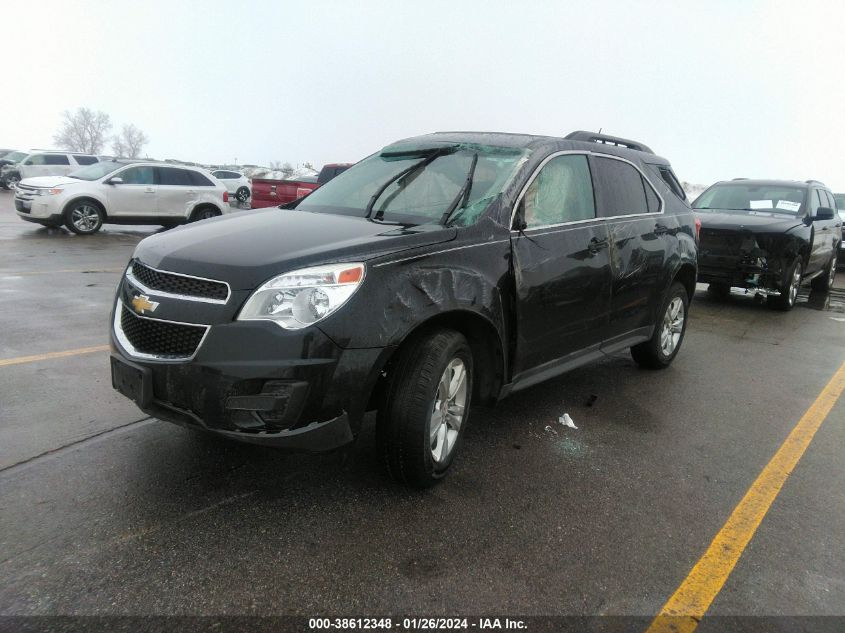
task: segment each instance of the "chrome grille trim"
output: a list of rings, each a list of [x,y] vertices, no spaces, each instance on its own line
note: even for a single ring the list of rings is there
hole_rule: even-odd
[[[142,262],[133,259],[130,263],[126,270],[125,275],[130,284],[145,294],[171,298],[181,300],[224,305],[228,302],[232,294],[230,285],[224,281],[206,278],[163,270],[157,269]],[[169,275],[225,285],[227,290],[227,294],[225,299],[218,299],[178,294],[152,288],[148,287],[135,277],[132,271],[133,265],[137,261],[141,265],[160,274]]]

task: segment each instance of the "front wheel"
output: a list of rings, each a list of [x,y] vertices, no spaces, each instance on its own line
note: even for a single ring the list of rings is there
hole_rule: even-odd
[[[21,179],[19,174],[15,173],[12,173],[5,178],[4,185],[5,188],[11,190],[15,190],[17,186]]]
[[[839,248],[837,244],[836,249],[824,274],[821,275],[812,280],[811,284],[811,288],[818,291],[827,292],[833,287],[837,268],[837,255]]]
[[[470,405],[473,380],[473,361],[471,351],[463,335],[451,330],[437,330],[417,340],[401,351],[398,360],[389,373],[389,382],[384,403],[379,409],[377,420],[377,440],[380,456],[390,475],[397,481],[416,488],[428,488],[445,476],[454,459],[463,434]]]
[[[631,348],[631,354],[633,358],[640,366],[651,369],[661,369],[669,366],[679,350],[686,330],[689,299],[685,286],[678,282],[674,282],[671,286],[660,313],[661,317],[655,328],[652,338]]]
[[[104,222],[104,214],[101,208],[95,203],[89,200],[82,200],[71,203],[65,213],[65,224],[68,229],[73,232],[80,235],[91,235],[99,231]]]
[[[796,258],[788,270],[785,282],[782,287],[780,295],[768,297],[768,305],[774,309],[785,311],[791,310],[795,305],[800,287],[803,274],[803,267],[800,258]]]

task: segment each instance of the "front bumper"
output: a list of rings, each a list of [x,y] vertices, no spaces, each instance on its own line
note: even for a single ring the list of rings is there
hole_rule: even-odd
[[[186,362],[134,357],[121,343],[118,322],[113,319],[111,368],[113,388],[133,400],[148,415],[184,426],[208,431],[240,441],[300,451],[317,452],[330,450],[351,442],[359,430],[378,371],[382,348],[346,350],[337,346],[316,328],[289,332],[270,322],[232,322],[210,326],[195,355]]]

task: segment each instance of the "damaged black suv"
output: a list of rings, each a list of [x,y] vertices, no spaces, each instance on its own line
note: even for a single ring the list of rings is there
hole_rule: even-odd
[[[113,386],[152,416],[247,442],[310,451],[334,449],[355,439],[367,411],[377,410],[377,444],[384,463],[394,477],[412,486],[429,486],[448,472],[465,428],[470,404],[491,404],[511,393],[628,347],[639,364],[653,368],[667,367],[681,347],[696,281],[696,222],[668,162],[637,142],[578,132],[564,138],[485,133],[439,133],[400,141],[367,158],[311,194],[287,206],[221,217],[147,238],[139,244],[118,288],[111,328]]]
[[[836,204],[832,193],[822,183],[812,180],[804,182],[790,181],[736,179],[714,184],[702,193],[692,205],[701,221],[699,264],[699,281],[710,285],[710,291],[718,296],[728,294],[731,287],[743,288],[766,297],[769,305],[775,309],[788,310],[794,306],[800,286],[810,280],[813,290],[826,291],[834,284],[839,248],[842,241],[842,221],[836,213]]]

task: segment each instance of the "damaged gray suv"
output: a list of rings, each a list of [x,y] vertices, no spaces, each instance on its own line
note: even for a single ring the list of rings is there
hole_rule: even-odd
[[[209,220],[149,237],[138,245],[117,292],[111,330],[113,386],[152,416],[238,440],[296,450],[327,451],[354,441],[367,411],[377,410],[377,446],[384,464],[396,479],[418,488],[431,485],[447,473],[458,452],[471,404],[491,405],[507,395],[625,348],[646,368],[669,366],[681,347],[696,279],[696,222],[668,162],[640,143],[578,131],[565,138],[464,132],[434,134],[400,141],[369,157],[304,198],[286,206]]]

